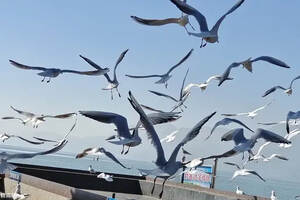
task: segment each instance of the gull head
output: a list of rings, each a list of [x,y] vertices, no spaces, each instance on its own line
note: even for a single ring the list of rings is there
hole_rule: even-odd
[[[186,26],[189,22],[189,20],[188,15],[183,15],[179,20],[179,25],[184,26]]]
[[[284,91],[284,92],[289,95],[293,94],[292,93],[292,89],[290,88]]]
[[[215,36],[203,37],[204,40],[209,43],[214,43],[219,42],[218,37],[216,34]]]

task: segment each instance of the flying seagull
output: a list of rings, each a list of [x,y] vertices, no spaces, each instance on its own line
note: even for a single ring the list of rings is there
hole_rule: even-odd
[[[76,159],[78,159],[86,156],[89,155],[97,156],[98,157],[104,155],[111,159],[113,161],[118,164],[122,167],[126,169],[131,169],[127,167],[122,164],[113,154],[108,151],[107,151],[102,147],[96,147],[94,148],[88,148],[84,150],[80,153],[76,155]]]
[[[235,166],[237,169],[234,173],[231,179],[232,180],[238,176],[242,176],[251,175],[251,174],[256,176],[261,179],[261,180],[265,182],[265,179],[261,177],[258,173],[253,170],[249,170],[249,169],[242,168],[238,165],[234,163],[228,162],[224,162],[224,164],[231,165],[231,166]]]
[[[111,92],[111,99],[113,99],[113,89],[117,89],[116,90],[120,98],[121,96],[118,90],[119,83],[117,79],[116,71],[119,64],[122,61],[129,49],[126,49],[126,50],[122,52],[117,61],[114,68],[114,76],[112,80],[109,75],[106,72],[104,75],[107,80],[109,83],[109,85],[105,88],[101,89],[104,90],[110,90]],[[91,60],[81,55],[79,56],[82,58],[88,63],[95,68],[99,70],[102,68]]]
[[[264,109],[271,104],[271,102],[254,110],[249,112],[244,113],[230,114],[220,114],[227,117],[232,116],[238,116],[245,115],[251,118],[252,119],[258,114],[257,112],[262,110]]]
[[[175,65],[170,68],[167,72],[167,73],[159,75],[156,74],[154,75],[139,76],[131,75],[126,74],[127,77],[134,78],[147,78],[158,77],[161,79],[154,83],[159,84],[165,84],[166,89],[168,85],[168,80],[173,76],[169,74],[171,73],[171,72],[180,65],[186,60],[187,60],[192,53],[193,51],[193,49],[191,49],[186,56],[182,59]]]
[[[221,125],[229,125],[231,123],[235,123],[240,125],[244,127],[250,131],[253,132],[255,132],[246,125],[240,121],[236,119],[229,118],[225,118],[221,120],[216,123],[212,129],[209,136],[205,139],[207,140],[213,133],[216,128]]]
[[[173,142],[175,140],[177,132],[179,131],[177,130],[173,132],[165,137],[161,139],[160,138],[160,142],[164,142],[165,141],[167,143]]]
[[[194,87],[197,87],[201,89],[201,91],[204,91],[207,87],[210,81],[214,80],[218,80],[221,81],[219,80],[223,77],[219,75],[215,75],[210,77],[203,83],[198,84],[194,83],[191,83],[186,86],[183,91],[185,92],[183,93],[187,93],[191,91],[190,90]],[[233,80],[233,78],[228,78],[225,80]]]
[[[0,174],[4,174],[7,170],[12,170],[16,168],[17,167],[7,162],[8,160],[15,159],[23,159],[32,158],[39,155],[43,155],[55,153],[62,149],[67,143],[69,141],[65,140],[63,141],[61,141],[61,143],[55,147],[49,150],[40,152],[32,153],[11,153],[1,152],[0,155]]]
[[[148,139],[150,139],[156,151],[157,155],[156,161],[154,162],[158,168],[151,170],[139,169],[140,173],[145,176],[150,175],[155,176],[154,183],[151,193],[153,194],[155,186],[155,182],[158,177],[163,178],[164,180],[161,193],[159,195],[161,199],[163,192],[163,188],[166,181],[168,179],[172,176],[181,168],[186,164],[176,160],[179,150],[187,143],[195,138],[199,134],[200,130],[205,123],[212,117],[217,113],[215,112],[208,116],[203,119],[199,122],[191,129],[183,140],[176,146],[171,155],[168,161],[165,158],[165,154],[158,136],[151,122],[139,104],[129,90],[129,96],[128,100],[129,100],[133,107],[138,113],[140,115],[140,119],[143,125],[147,132]]]
[[[43,77],[42,82],[44,82],[45,78],[48,77],[47,83],[49,83],[52,77],[53,78],[54,78],[61,74],[66,73],[73,73],[81,75],[97,76],[102,75],[108,72],[109,72],[109,70],[108,68],[100,69],[92,71],[82,71],[68,70],[64,70],[57,68],[53,68],[37,67],[25,65],[22,64],[12,60],[9,60],[10,64],[18,68],[26,70],[38,70],[43,72],[38,73],[38,75]]]
[[[237,9],[246,0],[240,0],[228,11],[218,20],[211,30],[209,30],[205,16],[201,14],[198,10],[189,5],[185,2],[178,0],[170,0],[174,5],[184,13],[195,17],[200,27],[200,33],[193,33],[187,32],[191,35],[202,38],[202,40],[200,48],[201,48],[207,45],[202,43],[204,39],[206,42],[213,43],[218,42],[218,30],[220,25],[227,15],[228,15]]]
[[[288,140],[279,135],[267,130],[263,129],[257,129],[255,134],[248,139],[246,139],[243,135],[243,131],[239,131],[238,135],[235,136],[228,134],[227,137],[229,139],[224,141],[232,140],[236,140],[235,142],[239,144],[234,147],[234,148],[222,154],[218,155],[209,156],[205,158],[202,158],[203,161],[208,159],[221,158],[226,157],[230,157],[238,154],[247,151],[250,153],[248,154],[254,155],[252,151],[252,149],[255,145],[258,139],[262,138],[264,140],[276,143],[284,143],[288,144],[292,143]],[[232,132],[232,134],[236,134],[238,133]]]
[[[281,86],[275,86],[266,91],[262,96],[263,97],[265,97],[274,92],[278,89],[284,90],[285,93],[289,95],[291,95],[293,91],[292,88],[294,81],[299,79],[300,77],[300,76],[295,77],[290,83],[290,86],[287,88],[285,88]]]
[[[9,134],[5,133],[0,135],[0,139],[3,143],[7,140],[14,137],[15,138],[21,139],[22,140],[31,144],[37,145],[44,144],[44,142],[42,142],[32,141],[24,138],[20,136]]]
[[[38,128],[39,124],[45,121],[45,118],[49,118],[64,119],[72,117],[78,115],[75,113],[69,113],[57,115],[38,115],[33,113],[20,110],[17,109],[12,106],[11,107],[12,109],[18,113],[22,115],[28,117],[25,119],[23,119],[15,117],[4,117],[1,119],[6,119],[4,120],[11,119],[15,119],[20,121],[25,125],[32,122],[33,128]]]
[[[276,58],[269,56],[261,56],[259,57],[258,57],[252,60],[251,58],[250,58],[246,60],[241,62],[241,63],[245,69],[246,69],[250,72],[254,71],[253,70],[252,67],[252,63],[259,61],[263,61],[276,65],[280,67],[286,68],[290,68],[291,67],[282,61]]]
[[[158,92],[150,90],[148,91],[156,95],[164,97],[172,100],[176,102],[177,103],[173,108],[171,111],[172,112],[178,108],[182,109],[181,110],[182,113],[183,111],[182,107],[183,105],[186,109],[187,108],[184,104],[184,103],[190,95],[190,92],[184,93],[184,86],[187,75],[189,70],[188,69],[183,80],[182,85],[179,96],[179,98],[177,99],[169,95],[167,95],[163,93]]]

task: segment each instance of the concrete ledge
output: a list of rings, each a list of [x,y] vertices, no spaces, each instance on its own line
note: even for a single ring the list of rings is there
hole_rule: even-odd
[[[65,200],[69,199],[76,200],[105,200],[108,198],[105,196],[103,196],[92,193],[75,188],[53,182],[38,178],[23,174],[21,174],[21,189],[22,193],[26,193],[30,194],[30,200],[41,200],[39,199],[47,200]],[[7,174],[4,180],[5,188],[5,193],[14,193],[17,183],[18,182],[9,178],[9,174]]]

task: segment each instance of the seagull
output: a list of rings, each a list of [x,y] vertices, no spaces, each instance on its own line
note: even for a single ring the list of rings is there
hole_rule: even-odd
[[[225,118],[221,120],[216,123],[212,129],[209,136],[205,139],[207,140],[213,133],[216,128],[221,125],[229,125],[231,123],[236,123],[244,127],[250,131],[253,132],[255,132],[243,123],[240,121],[236,119],[229,118]]]
[[[21,200],[26,199],[31,195],[29,194],[21,194],[21,187],[20,182],[18,182],[16,188],[15,192],[12,194],[12,199],[15,200]]]
[[[97,178],[103,179],[107,181],[108,182],[113,182],[113,177],[114,176],[103,173],[99,173],[101,174],[97,175]]]
[[[285,93],[289,95],[291,95],[293,90],[292,89],[292,88],[294,81],[299,79],[300,77],[300,76],[295,77],[290,83],[290,86],[287,88],[285,88],[281,86],[275,86],[266,91],[262,96],[263,97],[265,97],[272,93],[278,89],[284,90]]]
[[[237,116],[246,115],[252,119],[256,116],[257,116],[258,113],[257,112],[264,109],[271,104],[271,102],[254,110],[249,112],[244,113],[232,114],[221,114],[221,115],[229,117],[227,116]]]
[[[231,165],[231,166],[235,166],[238,170],[235,171],[231,179],[232,180],[238,176],[244,176],[249,175],[251,174],[256,176],[261,179],[261,180],[265,182],[265,179],[261,177],[258,173],[253,170],[249,170],[249,169],[242,168],[238,165],[237,164],[228,162],[224,162],[224,164]]]
[[[250,72],[254,71],[253,70],[252,67],[252,63],[259,61],[265,61],[278,66],[281,67],[285,68],[289,68],[291,67],[282,61],[276,58],[269,56],[261,56],[256,58],[252,60],[250,59],[252,58],[250,58],[246,60],[241,62],[241,64],[244,66],[242,67],[246,69]]]
[[[56,146],[60,144],[61,142],[62,141],[67,139],[69,135],[74,129],[77,123],[77,119],[76,119],[73,125],[69,131],[65,135],[61,140],[51,140],[38,137],[32,137],[35,138],[37,140],[44,142],[48,142],[55,143],[54,147],[55,146]]]
[[[186,3],[179,0],[170,0],[174,5],[184,13],[195,17],[200,27],[200,33],[193,33],[187,32],[191,35],[202,38],[202,40],[200,48],[205,47],[207,43],[203,44],[203,39],[207,42],[212,43],[218,42],[218,30],[220,25],[227,15],[228,15],[237,9],[246,0],[240,0],[227,12],[218,20],[211,30],[209,30],[205,16],[204,16],[197,10],[191,6]]]
[[[284,136],[284,138],[290,141],[291,141],[291,139],[300,133],[300,130],[298,129],[294,129],[294,130]],[[289,148],[293,145],[291,144],[279,144],[279,147],[284,148]]]
[[[162,139],[161,138],[160,142],[164,142],[165,141],[167,143],[169,143],[175,140],[176,136],[176,133],[179,131],[177,130],[173,132]]]
[[[186,32],[188,33],[186,26],[188,23],[192,28],[194,30],[193,26],[190,24],[188,15],[182,15],[182,16],[178,18],[174,18],[158,19],[148,19],[140,18],[136,16],[131,16],[132,19],[137,22],[144,25],[156,26],[160,26],[168,24],[177,24],[185,28]]]
[[[158,77],[161,79],[154,83],[159,84],[165,84],[166,89],[168,85],[168,80],[173,76],[169,74],[171,73],[171,72],[180,65],[186,60],[189,58],[193,51],[193,49],[191,49],[186,56],[182,59],[175,65],[170,68],[167,73],[159,75],[152,75],[140,76],[130,75],[126,74],[127,77],[134,78],[147,78]]]
[[[263,160],[265,162],[267,162],[274,158],[277,158],[283,160],[288,161],[288,158],[285,157],[279,154],[272,154],[272,155],[268,157],[264,157],[262,154]]]
[[[64,141],[60,141],[62,142],[57,146],[49,150],[40,152],[32,153],[11,153],[1,152],[0,155],[0,174],[3,174],[8,171],[16,168],[17,167],[7,162],[8,160],[15,159],[23,159],[32,158],[39,155],[43,155],[55,153],[62,149],[67,143],[69,141],[65,140]]]
[[[106,156],[122,167],[126,169],[131,169],[127,167],[122,164],[113,154],[108,151],[107,151],[102,147],[95,147],[93,148],[88,148],[84,150],[80,153],[76,155],[76,159],[79,159],[88,155],[96,156],[98,157],[104,155]]]
[[[272,143],[270,142],[266,142],[260,146],[256,154],[249,159],[249,161],[257,160],[263,158],[265,157],[261,155],[262,150],[267,146]]]
[[[11,119],[15,119],[20,120],[25,126],[27,123],[31,123],[33,124],[33,128],[38,128],[39,124],[45,121],[45,118],[52,118],[63,119],[78,115],[75,113],[69,113],[57,115],[39,115],[29,112],[22,111],[17,109],[12,106],[10,106],[12,109],[18,113],[27,117],[26,119],[23,119],[15,117],[4,117],[1,119],[6,119],[4,120]]]
[[[5,133],[0,135],[0,141],[1,139],[3,143],[7,140],[14,137],[17,138],[18,138],[26,142],[37,145],[44,144],[44,142],[38,142],[29,140],[22,137],[21,136],[13,135]]]
[[[183,140],[176,146],[171,155],[168,161],[165,158],[165,154],[158,136],[151,122],[148,118],[139,104],[129,90],[129,96],[128,100],[129,100],[133,107],[138,113],[140,115],[140,119],[143,125],[147,132],[148,139],[150,139],[152,143],[156,150],[157,156],[155,163],[158,168],[150,170],[138,169],[143,176],[151,175],[155,176],[154,183],[151,193],[153,194],[155,186],[155,182],[158,177],[163,178],[164,180],[161,193],[159,194],[160,198],[162,197],[164,185],[167,179],[168,179],[172,176],[181,168],[186,164],[176,160],[179,150],[187,143],[195,138],[199,134],[200,130],[205,123],[212,117],[217,113],[215,112],[208,116],[203,119],[199,122],[191,129]]]
[[[219,75],[215,75],[210,77],[203,83],[198,84],[192,83],[188,84],[184,89],[183,91],[185,91],[182,93],[186,93],[190,92],[190,90],[194,87],[198,87],[202,90],[200,91],[204,91],[207,87],[210,81],[215,80],[219,80],[219,82],[222,77]],[[227,80],[233,80],[233,78],[227,78]]]
[[[95,171],[92,166],[93,165],[89,165],[88,169],[89,173],[94,174],[95,172]]]
[[[73,73],[81,75],[97,76],[102,75],[108,72],[109,72],[109,70],[108,68],[100,69],[92,71],[82,71],[68,70],[64,70],[57,68],[53,68],[35,67],[21,64],[12,60],[9,60],[10,64],[18,68],[26,70],[39,70],[43,72],[38,73],[38,75],[43,77],[42,81],[40,82],[44,82],[45,78],[48,77],[47,83],[49,83],[52,77],[53,78],[54,78],[61,74],[66,73]]]
[[[238,185],[236,189],[236,194],[244,195],[245,194],[239,187]]]
[[[112,80],[109,75],[106,72],[104,75],[107,80],[109,83],[109,85],[105,88],[101,89],[104,90],[110,90],[111,92],[111,98],[113,101],[113,89],[116,89],[117,92],[119,97],[121,97],[121,96],[118,90],[119,83],[117,79],[116,70],[120,62],[122,61],[129,49],[126,49],[126,50],[122,52],[117,61],[114,68],[114,76]],[[82,58],[88,63],[95,68],[99,70],[101,70],[101,67],[95,63],[91,60],[81,55],[79,56]]]
[[[290,124],[290,120],[295,120],[295,123],[300,117],[300,111],[295,112],[291,111],[289,111],[286,118],[286,129],[288,134],[290,131],[290,126],[289,128]]]
[[[190,168],[197,168],[197,167],[202,165],[203,164],[203,160],[201,158],[198,158],[194,159],[189,162],[185,165],[185,167]]]
[[[264,140],[276,143],[284,143],[289,144],[292,142],[288,140],[279,135],[267,130],[258,128],[260,129],[257,129],[255,134],[248,139],[245,138],[243,134],[243,129],[237,132],[233,131],[231,133],[233,134],[227,134],[227,140],[223,139],[225,140],[223,141],[234,140],[236,144],[234,148],[224,153],[219,155],[215,155],[204,158],[202,158],[203,161],[208,159],[221,158],[226,157],[230,157],[238,154],[247,151],[250,153],[248,154],[254,155],[252,151],[252,149],[255,145],[258,139],[262,138]]]
[[[271,195],[270,199],[273,200],[278,200],[278,199],[275,194],[275,191],[273,190],[271,191]]]
[[[180,92],[179,98],[177,99],[169,95],[168,95],[158,92],[150,90],[148,91],[156,95],[164,97],[172,100],[176,102],[177,103],[173,108],[171,111],[172,112],[178,108],[182,109],[181,110],[182,113],[183,111],[184,110],[180,107],[184,106],[186,108],[188,107],[184,105],[184,103],[190,95],[190,92],[186,93],[184,93],[184,86],[187,75],[189,70],[188,69],[183,80],[182,85]]]

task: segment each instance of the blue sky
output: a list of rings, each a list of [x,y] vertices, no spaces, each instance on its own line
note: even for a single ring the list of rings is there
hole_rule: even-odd
[[[204,93],[194,88],[191,98],[187,102],[188,107],[179,121],[169,126],[175,128],[190,128],[204,117],[214,111],[223,112],[243,112],[252,110],[274,99],[274,102],[255,119],[239,118],[254,129],[258,127],[256,123],[260,121],[276,121],[283,120],[289,110],[297,111],[300,107],[299,99],[300,95],[299,82],[294,82],[294,95],[288,96],[279,91],[264,99],[261,96],[266,90],[275,85],[288,86],[291,79],[300,74],[298,64],[300,40],[299,1],[291,0],[287,3],[280,0],[248,0],[238,9],[224,20],[219,31],[219,44],[209,44],[200,50],[200,39],[188,36],[183,28],[177,25],[169,25],[161,27],[150,27],[135,23],[129,16],[134,15],[146,18],[157,18],[178,17],[182,13],[169,1],[154,0],[100,1],[93,0],[87,1],[35,1],[30,1],[2,1],[0,12],[1,35],[0,40],[1,89],[0,111],[3,116],[17,115],[9,108],[10,105],[32,112],[48,114],[56,114],[81,110],[99,110],[119,113],[127,117],[130,125],[136,124],[138,116],[127,101],[128,90],[132,90],[137,99],[143,104],[167,110],[173,107],[168,100],[151,95],[146,90],[150,89],[178,96],[181,83],[186,69],[191,69],[186,82],[202,82],[212,75],[221,74],[232,62],[265,55],[276,57],[290,65],[292,69],[284,69],[262,62],[255,63],[252,74],[240,68],[232,71],[233,81],[225,82],[220,88],[213,82]],[[9,65],[8,58],[28,65],[65,68],[79,70],[89,70],[93,69],[80,58],[79,54],[89,57],[101,66],[112,68],[121,52],[128,47],[129,51],[117,71],[122,97],[111,101],[109,92],[100,90],[107,85],[105,77],[88,77],[69,74],[64,74],[52,80],[50,84],[41,83],[35,71],[24,71]],[[102,139],[111,135],[113,126],[98,123],[80,116],[73,140],[82,139],[80,144],[70,141],[66,150],[76,152],[84,147],[100,145],[119,153],[120,148],[108,144]],[[72,124],[71,120],[62,121],[50,120],[35,131],[30,127],[24,127],[16,122],[1,120],[2,131],[26,136],[52,134],[56,136],[62,135]],[[200,0],[201,1],[190,0],[189,3],[199,10],[206,16],[209,28],[237,1]],[[128,79],[124,74],[147,74],[164,73],[181,59],[191,48],[195,48],[192,56],[182,65],[172,73],[168,89],[153,83],[158,79]],[[141,154],[142,146],[131,151],[127,158],[132,159]],[[221,145],[213,149],[206,148],[206,154],[215,153],[224,149]],[[218,115],[207,124],[211,127],[222,116]],[[190,144],[194,147],[203,142],[202,138]],[[198,25],[193,17],[189,18],[198,31]],[[149,152],[149,158],[142,159],[153,161],[154,149],[153,154]],[[23,145],[23,143],[8,142],[8,144]],[[164,135],[169,134],[164,126]],[[220,141],[217,136],[213,141]],[[281,135],[285,134],[282,130]]]

